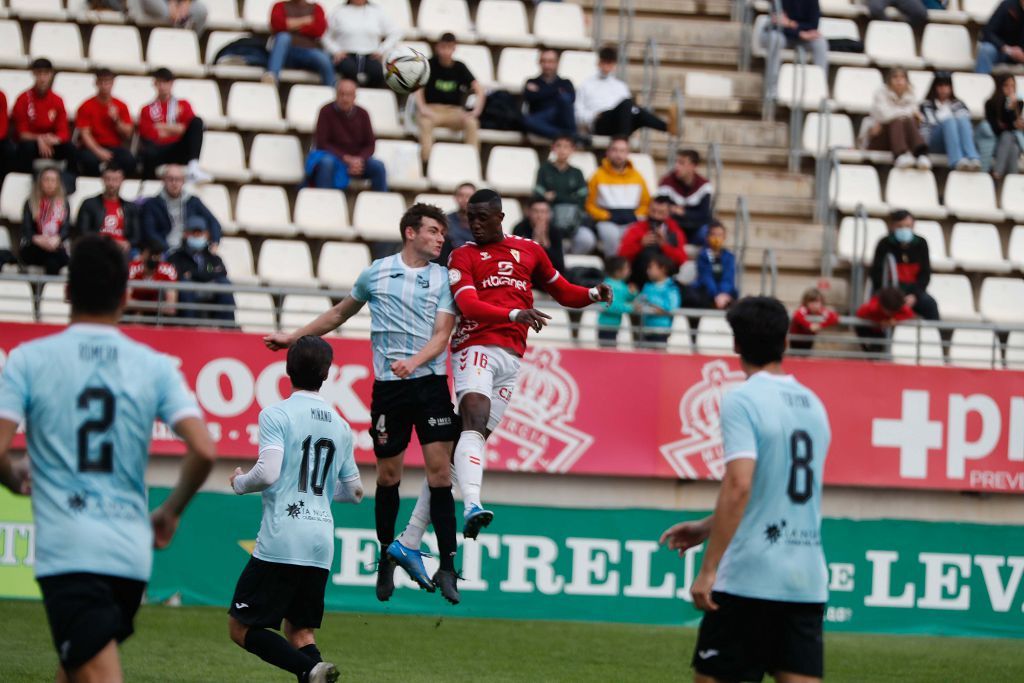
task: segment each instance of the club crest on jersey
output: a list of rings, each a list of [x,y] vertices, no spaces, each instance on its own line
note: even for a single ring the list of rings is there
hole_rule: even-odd
[[[521,262],[520,253],[517,249],[510,249],[510,253],[517,263]]]
[[[721,479],[725,469],[720,423],[721,397],[734,387],[743,383],[745,376],[741,371],[732,371],[724,360],[715,360],[704,364],[701,371],[702,380],[689,387],[682,397],[679,406],[682,439],[660,446],[660,451],[678,476],[685,479]]]
[[[448,277],[450,286],[454,286],[461,280],[462,276],[461,272],[456,269],[449,269],[448,273]]]

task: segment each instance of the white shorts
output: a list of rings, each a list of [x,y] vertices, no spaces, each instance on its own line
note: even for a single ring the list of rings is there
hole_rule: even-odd
[[[478,393],[491,399],[491,406],[487,429],[492,432],[500,423],[515,390],[521,362],[520,358],[499,347],[493,346],[471,346],[462,349],[452,356],[454,386],[456,397],[456,411],[464,396],[469,393]]]

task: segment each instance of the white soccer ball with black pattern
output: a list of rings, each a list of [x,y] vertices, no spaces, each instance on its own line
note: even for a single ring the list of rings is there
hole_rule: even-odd
[[[384,66],[386,84],[395,92],[401,94],[409,94],[426,85],[430,76],[430,69],[427,57],[420,52],[408,46],[400,46],[387,55]]]

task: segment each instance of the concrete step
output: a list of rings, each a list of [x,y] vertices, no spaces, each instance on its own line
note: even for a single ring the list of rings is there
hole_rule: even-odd
[[[787,172],[772,169],[750,170],[735,169],[725,166],[719,190],[724,193],[744,194],[748,196],[764,196],[770,198],[801,200],[812,200],[813,186],[813,178],[799,174],[791,174]]]
[[[686,73],[693,71],[713,74],[731,80],[733,97],[748,100],[761,101],[763,74],[754,72],[737,72],[734,63],[718,69],[705,66],[693,67],[663,64],[659,70],[655,92],[655,102],[660,97],[668,98],[676,87],[684,88]],[[629,65],[626,81],[635,94],[640,93],[644,86],[642,65]],[[669,99],[665,99],[666,106]]]
[[[814,202],[811,198],[803,199],[787,197],[758,195],[745,191],[739,192],[723,192],[719,194],[718,205],[724,214],[725,210],[733,211],[736,204],[737,199],[741,194],[747,198],[749,212],[753,220],[761,220],[768,217],[779,218],[784,217],[791,218],[801,221],[806,221],[812,219],[814,208]]]
[[[658,16],[636,16],[633,21],[632,40],[643,43],[652,38],[657,41],[659,48],[670,46],[679,46],[739,49],[742,37],[742,27],[740,23],[728,22],[715,19],[709,20],[698,18],[674,19]],[[618,38],[620,21],[618,15],[607,15],[602,26],[602,36]]]
[[[665,66],[671,64],[681,65],[686,64],[703,64],[715,66],[737,68],[739,51],[736,47],[688,45],[666,45],[659,43],[657,54],[660,65]],[[645,44],[641,42],[633,42],[627,47],[631,65],[642,67],[645,51]]]
[[[752,248],[774,248],[780,252],[785,251],[802,252],[809,251],[820,255],[823,237],[823,227],[817,224],[809,223],[795,223],[791,221],[782,222],[752,221],[750,228],[748,245]]]
[[[674,15],[697,15],[730,16],[732,11],[731,0],[633,0],[633,5],[637,13],[644,13]],[[628,6],[627,0],[605,0],[604,7],[610,12],[617,12],[620,8]],[[593,10],[597,4],[597,0],[571,0],[589,10]]]
[[[833,278],[822,279],[815,274],[803,273],[780,272],[776,285],[775,296],[791,309],[799,305],[803,293],[807,288],[816,287],[823,291],[829,304],[839,309],[845,309],[845,303],[847,296],[847,283],[841,279]],[[741,282],[742,293],[749,295],[760,293],[761,268],[754,269],[748,268],[743,271]],[[766,289],[771,288],[766,279]]]

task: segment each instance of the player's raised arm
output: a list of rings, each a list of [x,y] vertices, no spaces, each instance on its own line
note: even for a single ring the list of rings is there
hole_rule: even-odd
[[[611,303],[613,298],[611,289],[607,284],[603,283],[589,289],[571,283],[555,269],[546,252],[538,246],[536,250],[537,260],[536,281],[542,283],[542,288],[556,300],[561,305],[572,308],[582,308],[596,302]]]
[[[321,337],[336,329],[342,325],[362,308],[365,302],[355,298],[350,294],[339,303],[320,315],[309,323],[291,333],[281,332],[272,333],[264,337],[264,342],[268,349],[276,351],[290,347],[295,341],[303,336],[309,335]]]

